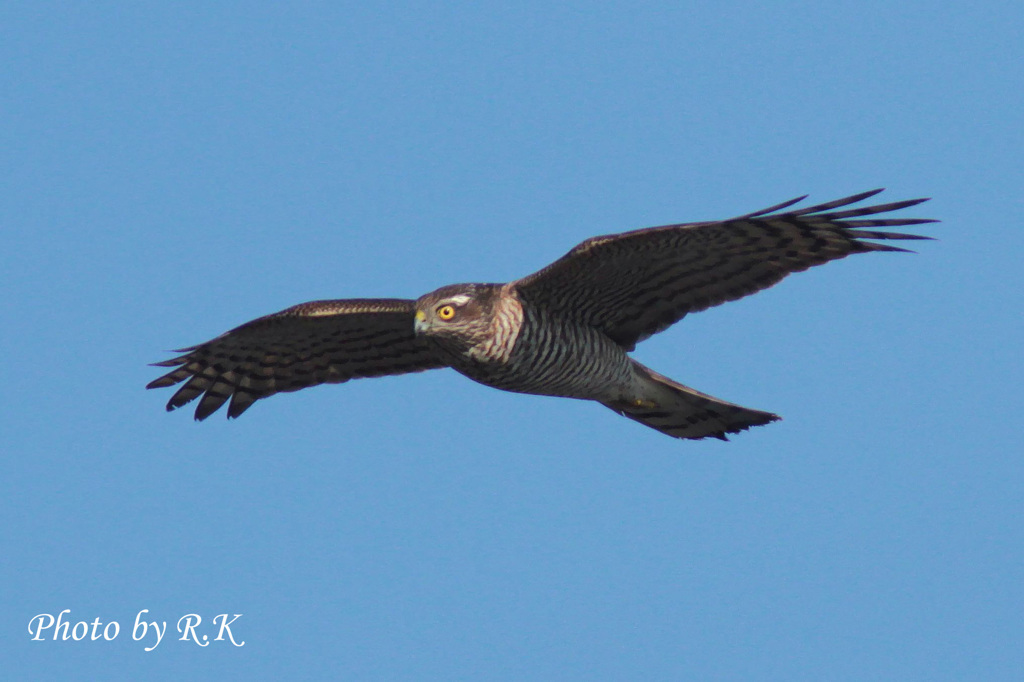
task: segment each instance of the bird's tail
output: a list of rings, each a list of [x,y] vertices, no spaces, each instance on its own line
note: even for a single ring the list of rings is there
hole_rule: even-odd
[[[672,437],[687,439],[697,439],[712,437],[727,440],[726,434],[740,432],[752,426],[764,425],[780,419],[778,415],[743,407],[720,400],[678,383],[634,361],[638,373],[645,384],[644,398],[635,402],[608,402],[603,404],[618,413]]]

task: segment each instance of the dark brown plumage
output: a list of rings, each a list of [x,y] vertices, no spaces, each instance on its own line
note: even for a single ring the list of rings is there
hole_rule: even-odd
[[[924,199],[835,211],[877,194],[877,190],[802,209],[779,213],[804,197],[725,221],[670,225],[588,239],[542,270],[507,284],[448,285],[415,301],[397,298],[309,302],[250,322],[208,342],[179,351],[185,354],[156,365],[175,369],[147,385],[153,389],[186,382],[167,403],[170,411],[202,396],[194,416],[202,420],[229,400],[228,417],[237,417],[257,399],[322,383],[339,383],[354,378],[413,372],[448,366],[481,383],[506,390],[593,400],[663,433],[680,438],[718,437],[778,419],[776,415],[733,405],[690,389],[641,365],[626,354],[640,342],[689,314],[768,288],[789,274],[855,253],[905,250],[865,240],[907,240],[927,237],[867,229],[921,224],[935,221],[909,218],[864,218],[920,204]]]
[[[203,395],[194,413],[197,420],[205,419],[231,398],[227,416],[236,418],[256,400],[276,393],[293,391],[323,383],[340,383],[351,379],[420,371],[444,366],[425,339],[416,337],[412,330],[413,301],[396,299],[355,299],[304,303],[249,322],[203,344],[178,350],[185,355],[154,365],[177,368],[151,383],[146,388],[167,387],[188,380],[168,401],[167,410],[174,410]]]

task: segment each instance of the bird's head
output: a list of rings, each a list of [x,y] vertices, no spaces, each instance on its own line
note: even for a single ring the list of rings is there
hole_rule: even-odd
[[[416,301],[415,322],[415,334],[431,337],[442,344],[464,352],[490,337],[493,304],[500,285],[486,284],[457,284],[443,287],[421,297]]]

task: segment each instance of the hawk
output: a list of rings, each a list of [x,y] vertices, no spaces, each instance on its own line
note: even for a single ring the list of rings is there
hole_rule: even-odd
[[[923,203],[926,198],[855,208],[849,206],[880,193],[880,189],[805,208],[787,210],[806,196],[724,221],[676,224],[589,238],[540,271],[508,283],[470,283],[445,286],[417,299],[344,299],[307,302],[248,322],[206,343],[174,351],[184,354],[154,365],[175,368],[146,386],[159,389],[185,382],[167,402],[168,412],[200,398],[194,417],[202,421],[230,399],[226,416],[236,418],[259,399],[320,384],[448,367],[482,384],[507,391],[596,401],[618,413],[672,437],[685,439],[718,438],[780,419],[777,415],[728,403],[671,380],[629,357],[636,344],[695,312],[766,289],[789,275],[851,254],[904,249],[870,240],[912,240],[930,237],[868,229],[931,223],[930,219],[870,217]]]

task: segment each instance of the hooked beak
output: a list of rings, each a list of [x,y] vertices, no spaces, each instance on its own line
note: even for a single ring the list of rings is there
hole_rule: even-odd
[[[426,329],[426,321],[427,317],[425,312],[421,310],[417,310],[415,314],[414,328],[415,334],[422,334]]]

